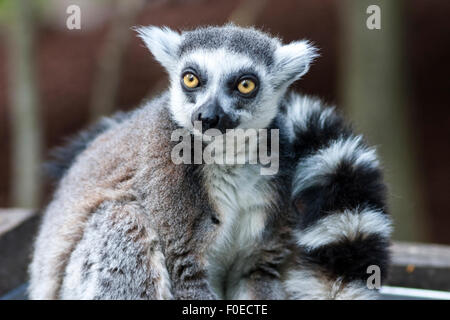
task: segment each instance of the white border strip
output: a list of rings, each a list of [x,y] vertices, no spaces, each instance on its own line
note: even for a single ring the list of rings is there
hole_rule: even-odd
[[[416,289],[399,287],[384,286],[380,288],[380,293],[386,295],[398,296],[402,296],[406,298],[425,299],[450,300],[450,292],[444,291],[429,290],[421,289]]]

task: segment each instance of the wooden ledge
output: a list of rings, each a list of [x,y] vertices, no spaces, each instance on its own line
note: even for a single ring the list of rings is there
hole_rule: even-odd
[[[400,287],[446,291],[450,291],[450,246],[429,244],[394,242],[391,248],[392,262],[386,285]],[[34,210],[16,209],[0,209],[0,296],[1,296],[27,282],[27,272],[32,250],[32,244],[36,234],[40,216]]]
[[[37,215],[36,211],[23,209],[0,209],[0,296],[19,286],[25,282],[27,278],[27,271],[30,260],[32,249],[32,245],[36,232],[39,220],[39,216]]]

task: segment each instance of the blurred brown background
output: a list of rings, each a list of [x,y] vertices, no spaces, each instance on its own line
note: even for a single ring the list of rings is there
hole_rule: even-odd
[[[367,135],[371,143],[377,145],[386,171],[386,178],[390,186],[390,200],[396,228],[395,239],[445,243],[450,244],[450,150],[449,146],[450,130],[450,80],[450,2],[439,0],[378,1],[358,0],[184,0],[129,0],[125,1],[101,0],[0,0],[0,207],[36,207],[45,205],[52,189],[41,175],[42,169],[38,166],[48,155],[48,150],[62,143],[64,138],[76,132],[102,115],[134,108],[145,98],[163,90],[167,85],[165,73],[129,27],[136,25],[165,25],[180,30],[208,24],[221,24],[231,21],[241,25],[254,25],[280,37],[286,42],[304,38],[311,40],[320,48],[321,55],[305,77],[295,85],[296,90],[321,97],[330,104],[335,104],[353,120],[358,131]],[[368,30],[366,9],[371,3],[381,7],[381,30]],[[67,30],[67,6],[77,4],[81,10],[81,30]]]

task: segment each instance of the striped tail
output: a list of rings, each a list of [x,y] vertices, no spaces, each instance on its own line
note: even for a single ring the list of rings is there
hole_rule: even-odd
[[[288,273],[285,286],[291,298],[296,299],[368,299],[377,297],[377,291],[368,289],[367,280],[370,275],[367,268],[380,268],[380,281],[385,277],[389,260],[389,241],[392,228],[390,218],[387,213],[385,196],[386,191],[379,162],[374,149],[367,146],[361,136],[354,135],[351,129],[332,108],[323,108],[321,101],[297,95],[292,95],[287,99],[286,118],[292,139],[295,165],[292,190],[292,198],[298,217],[294,233],[297,259],[295,266]]]

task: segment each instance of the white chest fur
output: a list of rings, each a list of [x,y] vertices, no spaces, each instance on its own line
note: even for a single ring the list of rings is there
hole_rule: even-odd
[[[255,250],[260,243],[262,234],[266,225],[267,209],[272,206],[274,193],[270,181],[273,177],[260,175],[260,168],[256,165],[230,166],[208,165],[205,169],[206,184],[210,198],[219,216],[220,224],[219,233],[215,242],[211,247],[208,259],[211,284],[220,297],[226,295],[227,288],[251,267]]]

